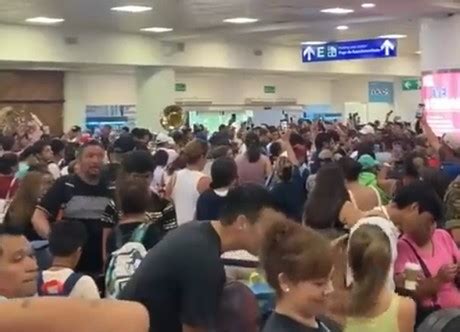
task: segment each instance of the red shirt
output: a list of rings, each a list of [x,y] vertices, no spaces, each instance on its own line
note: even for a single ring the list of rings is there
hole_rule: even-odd
[[[0,175],[0,199],[5,199],[7,196],[9,191],[9,198],[12,198],[17,190],[19,185],[19,181],[15,180],[13,184],[12,185],[12,181],[15,179],[14,175]]]

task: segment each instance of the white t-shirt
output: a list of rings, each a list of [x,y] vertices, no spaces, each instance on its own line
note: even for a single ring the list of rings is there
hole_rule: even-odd
[[[54,180],[58,179],[61,175],[61,171],[59,167],[56,163],[51,163],[49,164],[48,165],[48,170],[51,174],[52,175]]]
[[[167,152],[168,154],[168,159],[167,163],[168,165],[172,163],[172,162],[176,160],[179,155],[175,150],[167,148],[159,148],[159,150],[163,150]]]
[[[79,280],[75,285],[72,291],[69,296],[70,297],[84,299],[100,299],[99,291],[94,281],[91,277],[87,276],[82,276]],[[70,268],[64,268],[59,270],[49,270],[43,271],[43,282],[46,283],[53,280],[56,280],[63,284],[64,284],[67,279],[73,272]]]

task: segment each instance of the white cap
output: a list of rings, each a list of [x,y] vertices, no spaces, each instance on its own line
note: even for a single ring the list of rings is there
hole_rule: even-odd
[[[156,142],[157,144],[161,144],[170,143],[170,141],[173,139],[166,134],[164,133],[159,133],[156,138]]]
[[[359,132],[364,135],[375,134],[375,129],[370,125],[365,125]]]
[[[460,149],[460,133],[458,132],[452,132],[444,135],[443,140],[444,143],[451,149],[455,151],[459,151]]]

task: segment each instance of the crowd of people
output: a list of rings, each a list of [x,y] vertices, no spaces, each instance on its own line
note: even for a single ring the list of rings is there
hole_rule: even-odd
[[[414,125],[390,120],[391,112],[384,123],[377,121],[360,126],[352,117],[345,123],[302,120],[284,127],[230,123],[221,125],[216,133],[208,133],[204,126],[182,127],[170,133],[154,134],[143,128],[115,130],[105,125],[96,136],[85,132],[77,125],[62,137],[45,136],[25,146],[17,136],[0,135],[0,294],[4,310],[14,311],[18,305],[13,299],[40,296],[31,301],[30,320],[69,308],[86,315],[86,309],[97,304],[115,312],[127,309],[120,317],[138,320],[132,331],[170,332],[241,331],[253,332],[354,331],[412,332],[430,315],[460,306],[460,135],[452,132],[437,138],[423,114]],[[222,258],[223,253],[248,255],[258,262],[262,282],[269,285],[274,302],[268,313],[259,308],[260,300],[243,266],[239,280],[253,291],[248,293],[236,287],[241,294],[234,317],[227,312],[231,300],[228,267]],[[102,331],[104,323],[96,318],[81,324],[92,324]],[[46,323],[50,332],[63,322],[49,319]],[[12,318],[0,322],[0,326],[13,326]],[[17,312],[17,325],[28,314]],[[254,312],[250,310],[253,297],[258,301]],[[69,297],[68,301],[51,297]],[[96,302],[105,297],[111,301]]]

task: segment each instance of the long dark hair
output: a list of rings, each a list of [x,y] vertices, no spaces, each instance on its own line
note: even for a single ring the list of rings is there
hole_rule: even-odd
[[[331,163],[322,166],[316,176],[314,188],[309,195],[304,209],[303,220],[306,225],[316,229],[329,229],[339,225],[337,224],[340,212],[345,202],[350,199],[348,192],[345,186],[345,177],[340,167],[335,163]]]
[[[250,132],[246,134],[245,144],[247,148],[246,155],[250,163],[254,163],[258,162],[261,156],[260,143],[260,142],[259,138],[257,134],[253,132]]]

